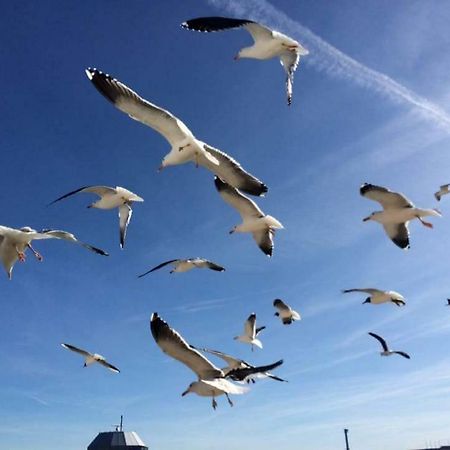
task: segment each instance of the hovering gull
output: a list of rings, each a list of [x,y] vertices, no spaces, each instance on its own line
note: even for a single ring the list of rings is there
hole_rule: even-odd
[[[383,187],[365,183],[360,187],[360,194],[365,197],[378,202],[382,205],[383,211],[374,212],[369,216],[363,219],[363,221],[373,220],[383,225],[385,231],[392,241],[398,246],[403,249],[408,249],[410,246],[408,225],[409,221],[416,218],[426,227],[433,228],[432,224],[423,220],[422,217],[429,216],[441,216],[440,212],[435,209],[424,209],[416,208],[413,203],[402,194],[391,191]]]
[[[92,193],[97,195],[101,198],[87,207],[89,208],[108,209],[119,208],[120,246],[120,248],[124,247],[127,230],[132,214],[132,210],[131,206],[133,202],[143,202],[144,200],[132,192],[122,187],[118,186],[115,188],[104,186],[85,186],[62,196],[50,203],[51,205],[70,196],[81,192],[88,193]]]
[[[291,309],[291,307],[285,303],[280,299],[274,299],[273,306],[279,310],[273,315],[281,318],[283,324],[288,325],[297,320],[301,320],[301,317],[299,313]]]
[[[398,306],[405,306],[406,302],[403,296],[397,292],[393,291],[385,291],[374,288],[357,288],[353,289],[348,289],[341,291],[344,293],[358,292],[362,292],[370,294],[370,295],[363,303],[379,304],[388,302],[392,302]]]
[[[138,276],[139,278],[144,276],[165,266],[170,264],[175,267],[169,273],[180,272],[186,272],[191,270],[195,268],[207,268],[212,270],[222,272],[226,269],[206,259],[197,257],[198,258],[182,259],[176,259],[167,261],[160,264],[146,272]]]
[[[245,19],[238,19],[222,17],[202,17],[186,21],[182,23],[182,27],[190,30],[205,32],[212,32],[238,28],[245,28],[251,35],[254,41],[252,46],[241,49],[235,57],[236,60],[242,58],[250,58],[264,60],[279,57],[281,63],[287,75],[286,80],[287,103],[290,105],[292,101],[292,89],[294,78],[294,73],[298,66],[301,57],[309,54],[308,50],[295,40],[277,31],[271,29],[256,22]]]
[[[88,68],[86,74],[99,92],[114,104],[118,109],[127,114],[132,118],[152,128],[164,136],[171,146],[170,152],[164,157],[160,169],[172,165],[182,164],[192,161],[202,166],[216,174],[234,186],[250,194],[259,196],[268,191],[267,186],[243,169],[240,164],[225,153],[197,139],[182,121],[167,111],[149,102],[141,97],[135,92],[119,81],[96,69]]]
[[[256,346],[262,349],[263,347],[261,341],[257,337],[260,332],[267,327],[263,326],[258,328],[256,326],[256,314],[252,312],[244,324],[244,335],[234,337],[234,339],[244,343],[248,343],[251,344],[251,348],[253,352],[253,346]]]
[[[383,351],[379,354],[382,356],[389,356],[393,354],[398,354],[404,357],[405,358],[410,359],[410,357],[407,353],[400,351],[395,351],[389,350],[389,349],[386,342],[383,338],[376,334],[371,332],[367,333],[379,341],[383,349]]]
[[[250,232],[261,250],[268,256],[272,256],[274,244],[273,241],[273,236],[275,233],[275,229],[281,229],[285,227],[276,219],[269,215],[265,215],[255,202],[241,193],[235,188],[224,182],[215,176],[215,186],[224,201],[237,210],[242,217],[243,223],[234,227],[229,234],[236,232]]]
[[[198,381],[191,383],[187,389],[181,394],[184,396],[191,392],[193,392],[200,396],[212,397],[212,407],[216,410],[217,404],[215,397],[225,394],[230,405],[233,406],[228,394],[243,394],[249,390],[244,387],[239,386],[227,380],[223,371],[214,365],[203,355],[193,347],[189,345],[179,333],[173,329],[163,320],[159,317],[157,313],[153,313],[151,317],[150,324],[151,332],[156,343],[162,350],[165,353],[184,364],[196,373],[198,377]]]
[[[450,193],[450,184],[446,184],[441,186],[440,187],[439,191],[438,191],[434,194],[437,201],[440,201],[442,196]]]
[[[114,372],[119,373],[120,371],[118,368],[107,362],[105,358],[101,355],[95,353],[93,354],[69,344],[63,343],[62,347],[85,356],[85,360],[84,367],[86,367],[96,362],[100,364]]]
[[[269,372],[283,363],[283,360],[278,361],[270,365],[256,367],[243,360],[233,357],[220,351],[203,348],[200,351],[213,354],[224,360],[229,365],[226,367],[221,369],[225,374],[228,377],[236,381],[243,381],[255,383],[255,378],[261,378],[268,377],[275,380],[285,382],[287,381],[274,375]]]
[[[66,231],[45,229],[39,232],[27,226],[19,229],[10,228],[5,226],[0,226],[0,258],[8,276],[11,280],[13,267],[17,260],[24,262],[26,249],[29,248],[40,262],[43,258],[31,245],[31,240],[48,239],[61,239],[76,243],[96,253],[105,256],[109,255],[102,250],[80,241],[72,234]]]

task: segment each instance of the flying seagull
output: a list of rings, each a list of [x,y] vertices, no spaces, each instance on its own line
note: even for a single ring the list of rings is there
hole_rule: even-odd
[[[122,187],[118,186],[115,188],[104,186],[85,186],[64,195],[51,202],[50,205],[75,194],[80,193],[92,193],[97,195],[101,198],[88,206],[88,208],[109,209],[118,208],[119,212],[120,244],[120,248],[124,247],[127,230],[132,214],[132,210],[131,206],[133,202],[143,202],[144,200],[140,197],[132,192]]]
[[[422,217],[429,216],[441,216],[440,212],[435,209],[424,209],[416,208],[412,202],[402,194],[395,192],[383,187],[365,183],[360,187],[360,194],[365,197],[380,203],[383,208],[383,211],[374,212],[369,216],[363,219],[363,221],[373,220],[383,225],[385,231],[391,240],[398,246],[403,249],[408,249],[410,246],[408,225],[409,221],[417,218],[425,227],[433,228],[432,224],[423,220]]]
[[[273,239],[276,229],[281,229],[285,227],[276,219],[269,215],[265,215],[255,202],[241,193],[235,188],[226,183],[219,178],[215,176],[215,186],[224,201],[237,210],[242,217],[243,223],[234,227],[229,234],[236,232],[250,232],[261,250],[268,256],[272,256],[274,244]]]
[[[84,368],[96,362],[102,365],[115,373],[119,373],[120,371],[118,368],[107,362],[103,356],[96,353],[93,354],[84,350],[69,344],[63,343],[62,347],[82,355],[85,357]]]
[[[200,350],[217,356],[225,361],[229,365],[226,367],[221,369],[225,374],[228,377],[236,381],[243,381],[255,383],[255,378],[263,378],[267,377],[279,381],[285,382],[287,381],[274,375],[269,372],[283,363],[283,360],[281,360],[269,365],[256,367],[243,360],[234,357],[220,351],[203,348],[198,350]]]
[[[138,276],[140,278],[165,266],[170,265],[174,267],[169,273],[180,272],[186,272],[196,268],[202,269],[203,268],[207,268],[212,270],[222,272],[226,269],[206,259],[197,257],[198,258],[182,259],[175,259],[164,262],[158,265],[146,272]]]
[[[398,354],[404,357],[405,358],[410,359],[410,356],[406,353],[402,351],[395,351],[389,350],[389,349],[385,340],[380,336],[374,333],[371,332],[367,333],[379,341],[384,351],[380,352],[381,357],[382,356],[389,356],[393,354]]]
[[[384,303],[391,302],[399,306],[405,306],[406,302],[403,296],[397,292],[393,291],[385,291],[374,288],[357,288],[353,289],[348,289],[341,291],[344,293],[358,292],[362,292],[370,294],[370,295],[363,303],[379,304]]]
[[[437,201],[440,201],[442,196],[450,193],[450,184],[446,184],[439,187],[441,188],[434,194]]]
[[[61,239],[76,243],[96,253],[105,256],[109,255],[102,250],[80,241],[72,234],[66,231],[45,229],[39,232],[27,226],[19,229],[10,228],[5,226],[0,226],[0,258],[10,280],[12,277],[12,270],[17,260],[24,262],[26,257],[25,254],[27,247],[31,250],[35,256],[40,262],[44,259],[31,245],[32,240],[47,239]]]
[[[130,117],[150,127],[161,134],[171,144],[171,151],[164,157],[160,170],[167,166],[186,163],[191,161],[206,168],[219,176],[234,186],[252,195],[260,196],[267,192],[267,186],[255,177],[244,170],[239,163],[223,152],[197,139],[183,122],[168,111],[153,104],[141,97],[123,83],[96,69],[88,68],[85,73],[99,92],[115,105],[119,109]]]
[[[162,351],[177,360],[184,364],[197,374],[198,381],[192,382],[189,386],[182,394],[182,397],[192,392],[200,396],[212,397],[212,407],[216,410],[217,404],[215,397],[222,395],[226,396],[231,407],[233,404],[229,397],[229,394],[243,394],[249,390],[244,387],[236,385],[225,378],[225,373],[213,364],[203,355],[192,346],[188,344],[182,336],[177,331],[171,328],[156,312],[152,314],[150,321],[150,327],[153,338]]]
[[[301,320],[301,317],[299,313],[291,309],[291,307],[285,303],[280,299],[274,299],[273,305],[278,311],[273,314],[280,318],[283,324],[288,325],[297,320]]]
[[[244,343],[249,343],[253,352],[254,346],[256,346],[262,349],[263,347],[261,341],[257,337],[260,332],[267,327],[263,326],[258,328],[256,326],[256,314],[252,313],[247,319],[244,324],[244,334],[239,336],[234,337],[234,339]]]
[[[253,38],[254,42],[252,46],[241,49],[235,57],[236,60],[242,58],[250,58],[264,60],[278,57],[286,73],[286,85],[287,103],[291,106],[292,98],[292,89],[294,78],[294,74],[298,66],[301,56],[309,55],[309,51],[298,42],[292,38],[258,23],[247,19],[240,19],[221,17],[203,17],[185,21],[181,26],[186,29],[204,32],[212,32],[239,28],[243,28],[247,30]]]

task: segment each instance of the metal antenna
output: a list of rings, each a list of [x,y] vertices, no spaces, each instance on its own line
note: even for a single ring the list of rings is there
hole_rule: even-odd
[[[346,444],[346,450],[350,450],[348,439],[348,431],[349,431],[348,429],[344,429],[345,438]]]

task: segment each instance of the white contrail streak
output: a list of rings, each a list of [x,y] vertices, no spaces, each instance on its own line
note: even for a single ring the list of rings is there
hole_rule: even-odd
[[[429,119],[450,131],[450,115],[437,105],[400,84],[388,76],[364,65],[337,49],[307,28],[293,20],[266,0],[206,0],[210,5],[228,12],[238,17],[250,18],[256,21],[269,24],[273,27],[289,34],[296,38],[309,49],[310,53],[303,61],[329,76],[346,79],[366,88],[373,90],[395,101],[411,105],[419,112]]]

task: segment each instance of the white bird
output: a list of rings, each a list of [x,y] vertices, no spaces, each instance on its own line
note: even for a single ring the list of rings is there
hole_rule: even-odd
[[[348,289],[341,291],[344,293],[359,292],[363,292],[371,295],[362,303],[380,304],[384,303],[391,302],[399,306],[405,306],[406,302],[404,297],[399,293],[395,291],[385,291],[374,288],[356,288],[352,289]]]
[[[297,41],[290,37],[251,20],[220,17],[202,17],[200,18],[192,19],[182,23],[182,27],[191,30],[206,32],[212,32],[230,29],[243,28],[247,30],[253,38],[254,42],[252,46],[241,49],[235,57],[236,60],[242,58],[249,58],[265,60],[278,57],[286,73],[286,86],[287,102],[289,106],[292,101],[292,89],[294,78],[294,73],[298,66],[301,56],[309,55],[309,51],[305,48]]]
[[[224,201],[237,210],[242,217],[243,223],[234,227],[229,234],[236,232],[247,232],[252,233],[254,239],[260,248],[267,256],[271,257],[273,252],[274,243],[273,238],[276,229],[284,229],[283,225],[275,218],[269,215],[265,215],[255,202],[241,193],[235,188],[224,182],[215,176],[215,186]]]
[[[208,359],[197,350],[186,342],[180,334],[159,317],[157,313],[153,313],[150,322],[151,333],[155,341],[164,353],[184,364],[197,374],[198,380],[190,384],[189,387],[181,394],[184,396],[192,392],[200,396],[212,397],[212,407],[216,410],[217,404],[215,397],[222,395],[226,396],[231,407],[233,404],[229,397],[229,394],[244,394],[249,390],[244,387],[239,386],[227,380],[223,371],[210,362]]]
[[[168,111],[153,104],[141,97],[123,83],[96,69],[88,68],[85,73],[99,92],[109,100],[120,110],[132,118],[150,127],[162,135],[171,144],[171,150],[164,158],[160,167],[162,169],[167,166],[193,162],[206,168],[233,185],[252,195],[262,195],[268,190],[266,185],[243,169],[240,164],[225,153],[212,147],[196,138],[184,123]]]
[[[283,324],[288,325],[297,320],[301,320],[301,317],[299,313],[293,310],[290,306],[285,303],[280,299],[274,299],[273,306],[279,310],[273,315],[281,318]]]
[[[0,226],[0,258],[5,269],[9,279],[11,279],[13,267],[17,260],[24,262],[26,257],[25,253],[28,247],[39,261],[43,260],[42,255],[35,250],[31,245],[32,240],[47,239],[61,239],[76,243],[96,253],[105,256],[109,254],[100,249],[80,241],[72,234],[68,232],[60,230],[53,230],[45,229],[39,232],[27,226],[19,229],[10,228],[5,226]]]
[[[243,381],[255,383],[255,378],[263,378],[268,377],[277,381],[286,382],[286,381],[268,372],[279,366],[283,363],[283,359],[272,364],[258,367],[252,365],[241,359],[229,355],[220,351],[203,348],[198,350],[200,350],[217,356],[222,359],[228,364],[227,367],[220,369],[226,374],[224,375],[236,381]]]
[[[398,354],[404,357],[405,358],[410,359],[410,356],[406,353],[402,351],[395,351],[389,350],[389,349],[385,340],[380,336],[374,333],[371,332],[367,333],[379,341],[384,351],[380,352],[381,357],[382,356],[389,356],[393,354]]]
[[[119,369],[108,362],[106,360],[103,356],[96,353],[93,354],[89,352],[69,344],[63,343],[62,347],[82,355],[85,357],[84,368],[96,362],[102,365],[115,373],[119,373],[120,371]]]
[[[225,268],[222,267],[213,262],[206,259],[197,257],[198,258],[182,259],[175,259],[164,262],[158,265],[146,272],[138,276],[140,278],[167,265],[173,265],[174,269],[171,270],[170,273],[179,272],[186,272],[196,268],[200,269],[205,268],[221,272],[225,271]]]
[[[383,225],[385,231],[391,240],[398,246],[403,249],[408,249],[410,246],[408,225],[409,221],[417,218],[425,227],[433,228],[432,224],[423,220],[422,217],[429,216],[441,216],[440,212],[435,209],[424,209],[416,208],[412,202],[407,198],[403,194],[391,191],[383,187],[365,183],[360,187],[360,194],[365,197],[378,202],[382,205],[383,211],[374,212],[369,216],[363,219],[363,221],[373,220]]]
[[[440,201],[442,196],[450,193],[450,184],[447,184],[440,186],[440,189],[434,195],[438,202],[439,201]]]
[[[239,336],[235,336],[234,339],[244,343],[252,344],[251,345],[252,352],[254,345],[262,349],[263,347],[261,341],[257,337],[260,332],[267,327],[263,326],[258,328],[256,326],[256,314],[252,313],[247,319],[244,324],[244,334]]]
[[[115,188],[104,186],[85,186],[61,196],[49,204],[50,205],[77,193],[92,193],[97,195],[101,198],[88,206],[88,208],[109,209],[118,208],[119,212],[120,244],[120,248],[124,247],[127,230],[132,214],[132,210],[131,206],[133,202],[143,202],[144,199],[130,191],[122,187],[118,186]]]

